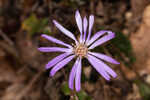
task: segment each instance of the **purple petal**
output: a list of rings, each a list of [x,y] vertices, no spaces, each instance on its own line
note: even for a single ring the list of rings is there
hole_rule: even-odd
[[[55,65],[52,69],[50,73],[51,76],[54,76],[55,73],[62,68],[72,60],[75,56],[76,55],[71,55],[73,56],[70,56],[66,58],[60,62]]]
[[[90,55],[87,55],[94,58],[92,58],[95,62],[96,63],[99,65],[96,67],[100,68],[100,66],[102,70],[103,69],[109,74],[113,77],[115,78],[117,75],[115,72],[104,63],[100,60],[95,57],[94,57]]]
[[[103,66],[103,67],[107,73],[111,75],[111,76],[115,78],[117,75],[113,70],[100,60],[99,59],[99,63],[98,61],[99,65]]]
[[[101,66],[98,59],[97,58],[90,55],[89,54],[87,58],[88,60],[99,73],[100,74],[107,80],[110,80],[110,77],[104,69],[103,66]]]
[[[74,35],[69,31],[61,25],[55,20],[53,20],[53,22],[58,29],[66,35],[72,39],[75,40],[76,43],[78,43]]]
[[[121,64],[119,62],[112,58],[106,55],[100,53],[92,52],[87,52],[90,54],[95,56],[100,59],[104,60],[113,64]]]
[[[94,41],[96,42],[92,44],[89,48],[90,49],[92,49],[110,40],[114,38],[115,37],[115,33],[111,32],[109,33],[107,33],[109,34],[105,36],[96,41]]]
[[[81,87],[81,59],[80,57],[79,61],[76,71],[75,83],[75,87],[77,92],[80,91]]]
[[[71,73],[70,71],[69,82],[69,88],[73,90],[74,88],[74,80],[76,72],[77,66],[79,62],[79,58],[78,57],[73,67],[72,68]]]
[[[48,40],[61,45],[68,46],[66,47],[72,48],[72,46],[61,41],[57,39],[52,37],[45,34],[40,35],[44,38],[46,38]]]
[[[72,53],[64,53],[60,55],[52,59],[52,60],[47,63],[49,64],[46,64],[46,69],[49,69],[50,68],[62,60],[66,57],[70,55]]]
[[[83,42],[85,42],[86,34],[88,23],[86,16],[85,16],[83,21],[84,33]]]
[[[80,14],[78,10],[77,10],[75,14],[75,17],[77,25],[81,34],[80,37],[80,41],[82,41],[82,19]]]
[[[73,50],[66,48],[54,47],[42,47],[38,48],[39,51],[44,52],[71,52]]]
[[[91,33],[94,22],[94,16],[92,15],[90,15],[89,20],[89,31],[88,36],[86,42],[86,44],[89,40],[91,36]]]
[[[114,78],[118,77],[117,76],[117,75],[111,68],[101,61],[100,62],[103,67],[104,65],[105,72],[106,70],[108,74],[109,74]]]
[[[107,32],[108,33],[112,32],[111,31],[103,30],[98,32],[88,41],[87,40],[87,45],[90,45],[91,44],[101,36]]]

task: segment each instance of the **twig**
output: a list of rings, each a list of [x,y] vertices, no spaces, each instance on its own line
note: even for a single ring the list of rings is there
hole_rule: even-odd
[[[4,32],[3,33],[1,29],[0,32],[0,34],[5,41],[10,45],[12,45],[10,46],[14,45],[13,41],[10,39],[8,37]]]
[[[18,59],[19,58],[17,50],[12,46],[2,41],[0,43],[0,47],[2,48],[7,52],[12,55],[16,58]]]
[[[40,72],[36,74],[26,87],[23,89],[22,90],[18,95],[17,95],[15,100],[21,100],[32,88],[32,87],[42,74],[44,71],[40,71]]]

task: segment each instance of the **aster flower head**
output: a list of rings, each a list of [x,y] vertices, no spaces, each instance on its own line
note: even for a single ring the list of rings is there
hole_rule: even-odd
[[[41,47],[37,49],[42,52],[61,52],[63,53],[49,61],[48,64],[46,65],[46,69],[52,68],[50,72],[50,76],[54,76],[54,74],[66,65],[72,60],[75,58],[76,58],[76,60],[71,70],[69,78],[69,88],[73,90],[75,88],[76,91],[80,91],[81,87],[81,76],[82,62],[82,58],[86,58],[96,70],[97,72],[103,76],[106,80],[110,80],[111,76],[114,78],[118,75],[109,67],[101,60],[103,60],[113,64],[119,64],[119,62],[118,62],[112,58],[103,54],[95,52],[91,52],[90,50],[114,38],[115,37],[115,33],[105,30],[99,31],[92,36],[91,35],[92,29],[94,22],[94,16],[92,15],[89,16],[89,21],[86,16],[82,19],[78,10],[77,10],[75,14],[75,19],[80,32],[80,36],[79,40],[76,39],[73,33],[68,30],[61,25],[55,20],[53,20],[53,22],[58,29],[67,36],[74,40],[75,44],[74,46],[73,46],[55,38],[44,34],[41,36],[52,42],[65,46],[67,48],[53,47]]]

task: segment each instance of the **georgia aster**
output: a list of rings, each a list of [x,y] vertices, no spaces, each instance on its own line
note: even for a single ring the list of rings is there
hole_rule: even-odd
[[[77,10],[75,14],[75,19],[80,32],[80,36],[78,41],[73,34],[74,33],[72,33],[61,25],[55,20],[53,20],[53,22],[58,29],[67,36],[74,40],[75,42],[75,46],[70,45],[59,40],[53,37],[43,34],[42,37],[52,42],[65,46],[67,48],[53,47],[41,47],[37,49],[42,52],[62,52],[62,54],[61,54],[50,61],[48,63],[46,66],[46,69],[52,68],[50,72],[50,76],[52,76],[58,71],[71,61],[74,58],[76,58],[76,60],[74,64],[70,73],[69,80],[69,88],[73,90],[75,86],[76,91],[80,91],[81,87],[81,76],[82,62],[82,58],[84,58],[85,57],[97,71],[98,72],[107,80],[110,80],[111,76],[114,78],[118,75],[110,68],[104,63],[103,64],[102,60],[115,64],[119,64],[119,62],[118,62],[112,58],[103,54],[95,52],[91,52],[90,50],[114,38],[115,36],[115,34],[113,32],[105,30],[99,31],[96,33],[91,37],[91,34],[94,21],[94,16],[92,15],[89,16],[89,21],[85,16],[82,21],[82,19],[78,10]],[[75,79],[75,83],[74,81]]]

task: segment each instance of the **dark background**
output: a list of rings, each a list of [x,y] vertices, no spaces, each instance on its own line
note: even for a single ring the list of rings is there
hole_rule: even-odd
[[[101,52],[106,54],[118,60],[121,64],[117,65],[107,64],[111,67],[117,72],[118,76],[116,79],[113,79],[109,82],[103,79],[92,67],[85,59],[82,65],[82,90],[74,96],[76,99],[74,100],[150,100],[150,30],[150,0],[0,0],[0,100],[73,100],[73,97],[72,93],[68,87],[68,79],[69,73],[73,63],[73,61],[64,68],[57,72],[54,77],[49,77],[49,70],[45,71],[45,65],[49,60],[59,54],[57,53],[41,53],[36,49],[41,46],[55,46],[57,45],[50,42],[45,39],[40,37],[41,34],[47,34],[55,37],[68,43],[73,42],[69,38],[65,36],[53,25],[52,20],[55,19],[72,32],[73,32],[77,38],[79,34],[75,20],[74,16],[77,9],[80,11],[82,17],[87,16],[91,14],[95,14],[95,21],[92,35],[93,34],[98,31],[103,29],[107,29],[111,30],[116,33],[116,38],[95,49],[95,51]]]

